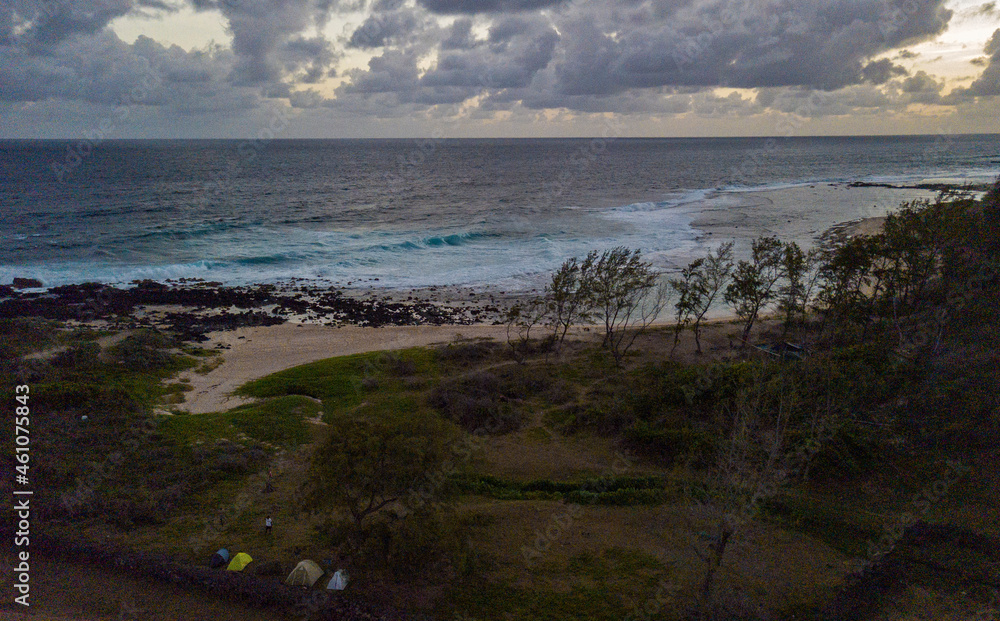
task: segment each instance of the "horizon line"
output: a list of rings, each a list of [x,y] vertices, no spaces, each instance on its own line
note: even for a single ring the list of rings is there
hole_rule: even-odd
[[[93,139],[85,136],[47,137],[0,137],[1,142],[25,141],[40,142],[56,142],[89,141],[97,143],[132,141],[256,141],[279,142],[360,141],[430,140],[434,141],[457,140],[513,140],[520,141],[543,140],[711,140],[752,139],[774,139],[778,140],[795,139],[840,138],[908,138],[931,137],[988,136],[1000,136],[1000,131],[993,132],[979,132],[880,134],[825,134],[803,135],[753,135],[671,136],[492,136],[440,136],[430,135],[363,137],[276,137],[272,138],[250,137],[124,137]]]

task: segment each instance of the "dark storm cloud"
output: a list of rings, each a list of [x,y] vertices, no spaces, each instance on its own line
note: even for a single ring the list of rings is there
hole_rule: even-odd
[[[923,71],[919,71],[915,75],[908,77],[902,82],[901,89],[903,95],[908,103],[935,104],[941,103],[942,99],[940,92],[944,85]]]
[[[342,86],[338,91],[345,93],[377,93],[412,92],[417,87],[419,79],[416,64],[417,60],[413,55],[398,51],[388,51],[382,55],[372,58],[369,62],[367,71],[356,70],[348,73],[352,78],[351,82]]]
[[[0,100],[11,102],[63,102],[83,108],[94,106],[158,109],[167,108],[175,114],[192,114],[210,111],[231,113],[256,107],[261,97],[254,90],[230,87],[226,82],[238,59],[231,51],[217,47],[200,51],[187,51],[175,46],[165,46],[141,35],[132,45],[121,41],[107,26],[114,19],[123,15],[151,10],[168,12],[177,8],[177,3],[149,1],[66,1],[56,3],[0,2],[0,24],[13,24],[14,28],[4,29],[0,49]]]
[[[64,43],[43,56],[8,50],[0,50],[0,100],[21,101],[63,100],[110,106],[157,107],[166,106],[177,112],[247,109],[254,106],[255,94],[247,89],[218,88],[219,83],[224,83],[233,61],[231,53],[224,50],[189,52],[175,46],[166,47],[146,37],[141,37],[132,45],[125,44],[108,31],[92,37],[79,37]]]
[[[508,12],[533,11],[561,4],[565,0],[418,0],[418,3],[434,13],[451,14],[503,13]]]
[[[442,40],[441,45],[441,50],[469,49],[476,46],[476,41],[472,31],[473,21],[468,18],[459,18],[449,28],[447,37]]]
[[[230,79],[237,86],[263,86],[277,81],[299,71],[306,81],[316,81],[328,73],[330,66],[339,56],[328,42],[312,59],[303,59],[298,65],[289,65],[288,61],[295,51],[289,47],[305,31],[314,26],[322,28],[332,12],[343,7],[335,0],[189,0],[197,10],[219,10],[226,19],[233,39],[232,45],[236,60]]]
[[[916,56],[904,48],[941,34],[953,16],[941,0],[150,0],[50,0],[45,14],[38,14],[39,0],[0,0],[0,99],[10,101],[75,100],[112,105],[126,97],[137,82],[155,75],[155,86],[141,104],[185,111],[249,109],[277,98],[299,108],[334,108],[347,114],[447,116],[460,108],[428,108],[474,101],[480,112],[561,108],[588,113],[667,114],[690,112],[713,117],[760,113],[771,109],[803,116],[833,114],[1000,95],[1000,34],[987,45],[984,73],[970,86],[941,99],[942,84],[922,71],[912,75],[892,61]],[[131,45],[118,40],[107,24],[127,14],[153,16],[178,9],[185,2],[199,10],[219,10],[232,37],[232,48],[190,52],[142,38]],[[355,27],[333,42],[317,34],[335,14],[348,16]],[[329,100],[316,85],[334,74],[345,78]],[[347,50],[352,59],[365,52],[374,55],[363,69],[339,64]],[[715,96],[715,87],[757,89],[756,98],[737,95]],[[983,4],[982,16],[996,10]]]
[[[662,102],[682,89],[799,87],[832,91],[857,84],[885,85],[907,71],[889,60],[871,60],[879,55],[932,38],[946,28],[952,14],[940,0],[807,0],[793,4],[784,0],[642,0],[573,2],[528,2],[419,0],[419,4],[434,12],[478,14],[473,17],[461,17],[435,34],[433,65],[421,75],[416,58],[427,55],[427,36],[402,34],[394,18],[380,17],[381,28],[369,27],[371,47],[384,48],[382,53],[409,52],[406,79],[394,86],[384,70],[376,77],[357,70],[350,77],[357,82],[356,95],[378,83],[378,93],[395,93],[401,102],[433,101],[433,89],[467,89],[470,97],[483,93],[491,106],[519,104],[529,108],[568,108],[582,111],[632,109],[640,102],[652,110],[676,108],[679,104]],[[474,25],[487,26],[487,39],[476,40]],[[720,110],[732,102],[702,103]],[[358,45],[363,27],[351,39]],[[653,96],[622,96],[639,91]],[[543,14],[536,10],[544,5],[552,10]],[[399,62],[399,55],[384,64]]]
[[[560,90],[568,95],[603,94],[628,89],[673,85],[742,87],[805,86],[830,90],[863,81],[866,61],[875,55],[910,42],[926,39],[943,31],[951,15],[940,0],[909,0],[908,4],[884,1],[839,0],[832,2],[809,1],[793,4],[775,1],[697,2],[677,7],[641,4],[632,10],[620,10],[601,19],[592,19],[584,11],[559,28],[565,35],[564,61],[556,68]]]
[[[279,80],[282,74],[278,55],[281,48],[291,39],[310,25],[314,14],[312,4],[307,0],[223,0],[219,7],[228,21],[233,40],[232,47],[237,59],[232,76],[233,82],[238,85],[258,85]]]

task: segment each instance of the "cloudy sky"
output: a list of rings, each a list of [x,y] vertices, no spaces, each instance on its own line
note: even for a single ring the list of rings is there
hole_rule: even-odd
[[[995,2],[941,0],[0,0],[0,137],[252,137],[276,132],[279,137],[536,136],[692,136],[1000,132],[1000,9]]]

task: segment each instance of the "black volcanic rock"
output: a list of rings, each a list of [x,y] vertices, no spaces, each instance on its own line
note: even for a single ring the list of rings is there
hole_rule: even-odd
[[[32,278],[23,278],[15,277],[11,286],[16,289],[33,288],[39,288],[43,286],[43,284],[40,280]]]

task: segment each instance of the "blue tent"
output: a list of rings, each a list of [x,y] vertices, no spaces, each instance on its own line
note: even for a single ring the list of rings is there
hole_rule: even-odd
[[[223,549],[218,550],[211,558],[210,563],[210,568],[217,568],[226,565],[230,559],[230,555],[227,549]]]

